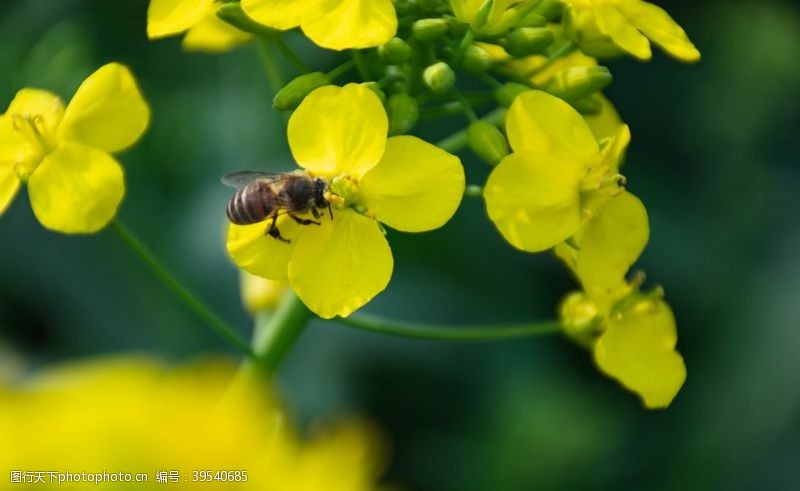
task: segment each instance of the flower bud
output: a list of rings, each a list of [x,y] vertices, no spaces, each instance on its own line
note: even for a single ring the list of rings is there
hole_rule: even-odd
[[[494,165],[498,164],[501,160],[509,154],[509,148],[506,139],[499,129],[494,125],[485,121],[478,121],[473,123],[468,127],[467,132],[468,143],[472,151],[482,159],[488,163]]]
[[[482,5],[473,19],[470,27],[473,31],[478,32],[482,31],[488,21],[490,15],[491,15],[494,5],[494,0],[486,0]]]
[[[381,90],[380,84],[374,81],[369,81],[371,82],[367,82],[360,84],[363,86],[374,92],[379,98],[382,104],[386,104],[386,95],[382,89]]]
[[[314,72],[302,75],[294,79],[284,86],[275,96],[273,100],[273,108],[279,111],[283,111],[295,109],[309,93],[318,88],[330,84],[327,75],[321,72]]]
[[[555,35],[550,29],[539,27],[521,27],[510,32],[506,39],[505,50],[514,57],[522,57],[534,54],[541,53],[555,41]]]
[[[454,87],[456,79],[456,74],[448,64],[444,62],[439,62],[427,67],[423,73],[423,81],[434,93],[441,94],[447,93]]]
[[[585,116],[595,116],[600,114],[603,110],[603,101],[594,97],[586,97],[569,102],[579,113]]]
[[[565,298],[560,307],[560,319],[564,333],[580,344],[586,346],[590,346],[593,338],[597,330],[595,324],[601,313],[598,305],[582,292],[572,292]]]
[[[410,46],[406,42],[399,38],[396,37],[391,39],[386,43],[378,47],[378,54],[384,62],[391,64],[401,64],[409,60],[412,54]]]
[[[495,91],[495,96],[499,103],[506,107],[510,107],[513,103],[517,96],[526,91],[531,90],[531,88],[525,85],[512,82],[510,82],[505,84]]]
[[[475,45],[471,45],[465,50],[462,65],[465,70],[473,72],[482,72],[488,70],[492,65],[493,61],[490,54],[484,49]]]
[[[559,0],[544,0],[532,10],[529,14],[539,15],[550,21],[554,20],[560,16],[564,8],[563,3]]]
[[[391,96],[388,101],[387,107],[387,111],[389,118],[389,131],[391,135],[404,134],[411,130],[418,121],[419,113],[418,103],[416,98],[404,93],[399,93]]]
[[[438,39],[448,32],[449,26],[448,22],[446,20],[439,18],[418,19],[412,26],[414,37],[421,41],[430,42]]]
[[[537,13],[530,12],[517,22],[516,27],[545,27],[548,21],[545,17]]]
[[[608,68],[601,66],[595,66],[591,67],[573,67],[559,73],[547,82],[544,89],[548,92],[567,101],[574,101],[591,95],[607,86],[612,82],[613,78]]]

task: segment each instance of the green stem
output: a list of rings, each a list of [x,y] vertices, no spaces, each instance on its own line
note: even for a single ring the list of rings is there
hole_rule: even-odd
[[[470,28],[465,34],[455,51],[452,58],[451,62],[451,66],[453,70],[457,70],[463,60],[464,55],[466,51],[473,42],[475,38],[476,33]]]
[[[473,109],[470,103],[458,89],[454,89],[453,93],[456,99],[460,104],[464,113],[471,124],[479,120]]]
[[[248,345],[235,330],[212,312],[161,264],[145,246],[118,220],[111,221],[111,227],[128,247],[138,256],[158,279],[190,310],[202,321],[235,347],[249,356],[253,356],[253,352]]]
[[[295,343],[311,318],[312,314],[292,290],[288,290],[275,311],[267,314],[260,314],[256,320],[256,327],[253,335],[252,348],[256,357],[256,363],[270,373],[274,373],[289,350]]]
[[[285,84],[280,68],[270,48],[270,44],[268,40],[259,40],[258,45],[259,53],[259,57],[273,91],[275,95]]]
[[[351,53],[359,74],[363,82],[367,82],[372,80],[370,72],[365,59],[362,52],[357,49],[352,49]]]
[[[408,323],[365,314],[356,314],[345,318],[336,318],[337,322],[353,327],[374,332],[419,339],[453,341],[477,341],[498,340],[556,334],[561,332],[561,325],[557,321],[512,325],[460,326]]]
[[[439,141],[436,146],[450,153],[454,153],[459,151],[467,146],[467,130],[465,129],[453,134]],[[498,108],[484,116],[481,120],[486,121],[493,124],[497,124],[501,122],[506,112],[506,108]]]
[[[335,81],[335,80],[349,71],[355,66],[355,63],[352,59],[336,67],[329,71],[326,75],[330,81]]]
[[[284,41],[281,36],[277,35],[272,38],[274,43],[288,61],[299,71],[304,74],[310,71],[305,64]]]

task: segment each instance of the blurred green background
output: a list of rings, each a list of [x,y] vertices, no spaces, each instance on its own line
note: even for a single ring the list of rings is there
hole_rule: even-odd
[[[679,348],[687,360],[689,379],[669,410],[645,412],[635,397],[595,371],[587,353],[559,337],[478,344],[458,344],[395,339],[316,321],[305,333],[284,366],[280,382],[287,400],[303,422],[352,412],[374,419],[390,434],[393,455],[386,479],[412,490],[653,489],[800,489],[800,192],[800,5],[790,1],[660,2],[688,31],[705,57],[698,66],[682,66],[659,53],[646,65],[624,58],[609,63],[616,80],[607,92],[634,133],[626,170],[631,189],[647,203],[653,235],[640,264],[652,283],[662,283],[679,322]],[[183,53],[178,38],[149,43],[145,36],[146,0],[1,0],[0,11],[0,104],[4,109],[19,87],[44,87],[69,98],[82,79],[103,63],[115,60],[130,64],[154,110],[151,128],[139,145],[120,158],[127,171],[128,193],[120,215],[198,295],[247,334],[251,323],[240,305],[237,273],[224,252],[224,208],[229,191],[218,183],[222,173],[247,168],[281,170],[293,167],[279,116],[270,109],[271,91],[252,45],[221,56]],[[87,237],[66,237],[44,231],[34,218],[23,191],[0,222],[0,363],[8,369],[18,358],[32,365],[97,353],[145,350],[178,361],[199,352],[227,351],[227,346],[176,302],[110,231]],[[444,229],[424,235],[389,233],[397,265],[391,285],[364,310],[409,319],[448,322],[519,321],[552,317],[559,299],[575,286],[563,267],[548,255],[521,255],[505,243],[486,219],[481,203],[468,201]],[[320,51],[294,36],[289,39],[315,67],[332,67],[340,56]],[[469,181],[478,183],[487,170],[465,153]],[[449,125],[420,129],[432,141],[457,128],[458,118]]]

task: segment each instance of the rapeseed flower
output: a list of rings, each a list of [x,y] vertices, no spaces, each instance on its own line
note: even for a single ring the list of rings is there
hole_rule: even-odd
[[[509,28],[514,20],[509,17],[508,12],[513,5],[523,2],[525,0],[495,0],[487,16],[485,24],[481,27],[480,32],[487,34],[495,34],[503,31]],[[462,22],[469,24],[473,23],[487,0],[450,0],[451,7],[456,18]]]
[[[638,291],[640,278],[629,284],[620,278],[616,286],[609,288],[590,287],[583,292],[575,292],[567,296],[561,307],[561,318],[566,334],[589,348],[599,369],[639,396],[648,409],[668,407],[686,380],[686,369],[683,359],[676,349],[677,337],[675,318],[669,306],[662,298],[662,292],[642,293]]]
[[[170,368],[151,358],[126,356],[69,363],[14,382],[0,381],[0,432],[4,441],[0,449],[0,473],[8,480],[15,470],[27,471],[30,480],[12,485],[21,489],[56,488],[57,481],[51,482],[47,471],[78,473],[145,474],[148,482],[61,482],[57,489],[84,490],[89,488],[142,490],[161,489],[174,485],[169,471],[177,471],[178,488],[273,491],[365,491],[375,489],[384,459],[373,428],[360,421],[350,420],[324,427],[310,438],[303,438],[293,429],[290,419],[262,381],[235,377],[235,366],[221,360],[207,360]],[[45,484],[32,482],[31,474],[42,470]],[[167,482],[157,483],[156,472],[164,472]]]
[[[189,51],[197,51],[214,53],[227,51],[252,39],[252,35],[244,32],[219,19],[216,14],[218,2],[214,0],[150,0],[147,16],[147,33],[149,39],[156,39],[186,33],[182,41],[182,46]]]
[[[671,56],[685,62],[696,62],[701,58],[700,53],[689,39],[686,33],[670,16],[665,10],[653,4],[640,0],[565,0],[564,26],[566,31],[585,53],[598,57],[607,57],[626,53],[644,61],[651,59],[652,55],[650,43],[655,43]]]
[[[48,91],[29,88],[20,90],[0,118],[0,214],[4,211],[15,196],[22,183],[26,183],[34,214],[45,228],[65,233],[92,233],[102,228],[113,218],[125,192],[123,169],[111,154],[125,149],[137,141],[149,123],[150,111],[129,68],[117,63],[110,63],[97,70],[83,82],[66,108],[59,97]]]
[[[411,135],[387,138],[388,118],[377,95],[362,85],[350,84],[343,87],[327,86],[314,91],[302,102],[289,121],[288,140],[295,159],[305,172],[326,179],[329,188],[325,198],[332,206],[332,219],[326,211],[320,219],[321,225],[300,226],[287,215],[280,216],[277,223],[282,235],[292,242],[288,243],[266,236],[264,223],[243,226],[230,224],[227,247],[237,265],[255,275],[276,280],[287,280],[303,302],[320,317],[347,316],[365,304],[387,286],[393,270],[393,257],[381,224],[405,232],[421,232],[438,228],[450,219],[460,203],[465,187],[464,171],[458,158]]]
[[[242,0],[241,5],[245,13],[254,20],[273,29],[285,30],[300,27],[308,38],[321,47],[336,50],[376,47],[389,41],[396,33],[398,24],[396,12],[391,0]]]
[[[506,127],[513,153],[500,162],[488,178],[484,193],[489,216],[506,240],[523,251],[536,252],[547,250],[578,235],[585,222],[595,219],[609,200],[619,196],[623,191],[621,184],[625,182],[618,169],[630,139],[628,127],[624,124],[612,139],[604,141],[601,148],[587,123],[576,110],[560,99],[540,91],[528,91],[519,95],[509,110]]]

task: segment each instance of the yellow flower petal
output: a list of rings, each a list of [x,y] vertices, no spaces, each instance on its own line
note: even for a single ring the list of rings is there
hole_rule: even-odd
[[[666,11],[655,5],[641,1],[630,1],[621,3],[620,8],[633,25],[651,40],[657,44],[669,54],[678,59],[687,62],[695,62],[700,60],[701,54],[689,39],[686,33],[670,16]]]
[[[411,136],[389,137],[383,159],[363,177],[360,189],[361,203],[381,222],[395,229],[407,232],[420,232],[435,229],[442,226],[453,216],[461,201],[465,186],[464,171],[459,159],[433,145]]]
[[[596,16],[597,26],[602,33],[610,37],[615,45],[637,58],[641,60],[647,60],[651,59],[652,55],[648,39],[635,28],[625,16],[618,10],[616,6],[608,4],[603,4],[594,6],[594,12]]]
[[[289,243],[284,242],[267,235],[266,231],[270,222],[263,222],[245,226],[230,224],[228,230],[227,249],[235,263],[241,268],[254,275],[274,280],[286,280],[288,276],[288,266],[292,251],[300,233],[299,227],[290,217],[283,215],[278,220],[276,224],[284,238],[293,241]]]
[[[64,108],[63,103],[58,96],[48,91],[37,89],[26,89],[19,90],[9,105],[5,115],[11,118],[16,116],[25,119],[30,119],[39,116],[43,119],[47,132],[54,132],[64,116]]]
[[[169,36],[185,31],[198,22],[213,9],[213,0],[151,0],[149,6],[147,14],[147,35],[151,39]]]
[[[336,50],[341,50],[353,48],[366,48],[378,46],[385,43],[397,33],[397,16],[391,0],[317,0],[317,4],[313,7],[316,11],[312,11],[302,20],[302,28],[305,34],[318,45],[325,48]],[[309,5],[304,5],[304,9],[309,9]]]
[[[241,0],[241,6],[247,16],[260,23],[273,28],[281,30],[287,30],[299,26],[305,15],[318,12],[318,6],[319,0]]]
[[[28,181],[29,194],[34,213],[45,228],[65,233],[93,233],[104,227],[114,216],[124,194],[124,180],[122,168],[110,154],[92,148],[76,144],[66,144],[46,156]]]
[[[36,148],[23,138],[14,130],[11,118],[7,115],[0,115],[0,175],[4,176],[0,178],[8,187],[4,187],[9,195],[0,191],[0,197],[5,197],[9,202],[13,197],[13,193],[10,192],[11,180],[6,174],[17,176],[17,165],[25,166],[26,163],[32,163],[27,168],[32,170],[43,154],[41,150]],[[4,203],[0,198],[0,210],[4,210],[8,202]]]
[[[189,51],[193,51],[213,53],[218,53],[227,51],[252,39],[253,36],[236,28],[218,18],[213,11],[205,17],[199,22],[191,27],[183,39],[182,44],[183,48]]]
[[[601,162],[606,165],[614,172],[618,171],[624,161],[627,149],[631,141],[631,135],[630,130],[627,124],[623,124],[618,127],[615,135],[613,135],[611,140],[606,144],[601,153]]]
[[[288,141],[293,154],[299,165],[316,174],[330,176],[346,173],[358,178],[377,164],[383,155],[387,139],[388,119],[380,100],[374,92],[358,84],[349,84],[343,87],[327,86],[316,90],[306,97],[291,117],[288,126]]]
[[[614,137],[623,123],[621,118],[615,107],[608,98],[599,93],[593,96],[593,99],[598,100],[601,104],[601,110],[596,114],[584,115],[584,118],[592,131],[597,141],[601,141],[605,139]]]
[[[20,186],[20,181],[15,172],[13,166],[10,162],[4,160],[0,156],[0,215],[3,214],[15,197]]]
[[[628,389],[638,394],[648,408],[664,408],[670,404],[684,383],[686,376],[686,368],[681,356],[675,349],[677,335],[674,317],[668,305],[660,300],[644,300],[616,317],[612,316],[604,333],[597,341],[594,348],[594,357],[599,369],[617,380]]]
[[[550,248],[572,236],[580,228],[580,180],[585,171],[577,165],[554,155],[527,150],[507,157],[495,168],[489,177],[484,192],[488,214],[506,240],[519,249],[530,252],[539,252]]]
[[[335,211],[333,221],[324,217],[322,226],[309,226],[297,240],[289,265],[289,281],[299,297],[307,307],[322,318],[345,317],[368,302],[388,285],[393,268],[393,258],[388,244],[376,221],[348,209]]]
[[[134,77],[127,67],[118,63],[110,63],[100,68],[88,77],[81,85],[67,107],[62,123],[57,132],[61,138],[110,152],[114,152],[127,148],[138,140],[145,130],[149,122],[150,111],[140,92]]]
[[[579,242],[580,246],[576,259],[575,270],[586,290],[592,287],[600,287],[609,288],[617,285],[641,254],[649,239],[649,226],[647,212],[640,200],[628,192],[624,192],[608,201],[595,218],[586,225]]]
[[[587,124],[576,110],[562,100],[544,92],[538,91],[529,91],[520,95],[511,106],[507,117],[506,128],[511,146],[515,151],[531,148],[543,153],[553,153],[576,164],[588,164],[591,158],[599,152],[598,144]]]

